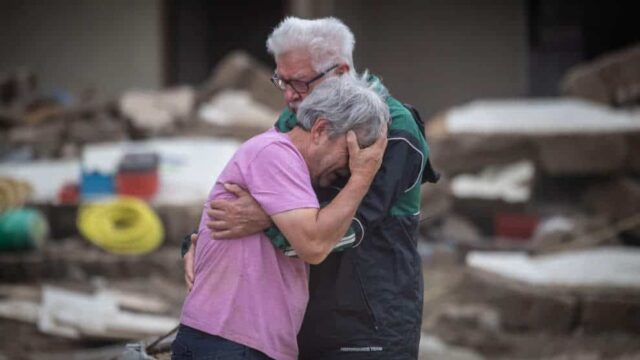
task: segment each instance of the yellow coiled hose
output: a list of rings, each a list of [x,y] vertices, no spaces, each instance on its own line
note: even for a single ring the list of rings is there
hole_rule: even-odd
[[[112,253],[134,255],[149,253],[160,245],[164,237],[164,231],[161,221],[154,211],[144,202],[136,198],[126,197],[119,197],[112,200],[85,204],[80,207],[77,220],[77,224],[81,234],[90,241],[99,247]]]

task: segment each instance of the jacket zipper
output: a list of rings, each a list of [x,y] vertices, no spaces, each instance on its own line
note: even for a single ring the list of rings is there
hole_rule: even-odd
[[[378,327],[377,320],[365,292],[364,286],[360,272],[357,266],[356,265],[356,270],[358,277],[361,293],[365,303],[368,312],[371,318],[372,324],[375,330],[376,330],[380,329]]]

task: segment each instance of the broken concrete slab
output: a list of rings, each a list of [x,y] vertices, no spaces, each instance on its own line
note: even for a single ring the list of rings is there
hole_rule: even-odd
[[[439,338],[435,336],[422,333],[419,346],[419,355],[418,359],[423,360],[482,360],[485,358],[474,351],[460,347],[448,345]]]
[[[632,333],[640,333],[640,295],[637,293],[600,294],[596,292],[592,294],[588,294],[581,297],[581,310],[580,325],[583,330],[587,332],[607,332],[624,331]]]
[[[482,170],[485,166],[507,164],[522,160],[535,158],[535,149],[529,140],[522,136],[511,136],[476,134],[436,135],[427,130],[429,136],[430,156],[437,169],[447,175],[452,176],[463,173],[472,173]]]
[[[520,254],[472,253],[468,256],[469,269],[466,287],[480,289],[484,300],[495,306],[500,311],[502,322],[505,328],[528,330],[540,330],[569,333],[579,329],[591,332],[605,332],[618,331],[634,333],[638,331],[638,321],[640,314],[640,264],[638,258],[640,251],[630,247],[604,247],[599,248],[538,257],[528,263]]]
[[[640,182],[630,177],[618,177],[609,181],[603,183],[590,186],[585,192],[583,200],[586,209],[611,221],[616,221],[640,213]]]
[[[238,132],[242,138],[247,132],[256,135],[272,127],[278,118],[279,114],[270,108],[254,100],[251,96],[249,92],[240,90],[225,90],[218,93],[210,100],[202,104],[198,111],[198,118],[202,121],[215,127],[225,129],[228,134],[233,135]]]
[[[117,298],[111,293],[104,291],[93,294],[85,294],[49,286],[43,288],[42,303],[38,318],[38,329],[42,332],[58,336],[73,338],[134,339],[165,334],[177,326],[178,320],[170,317],[133,313],[119,309]]]
[[[564,94],[600,102],[608,105],[621,106],[637,104],[640,99],[640,56],[640,45],[635,45],[624,49],[605,54],[588,63],[580,64],[570,69],[561,82],[561,89]]]
[[[531,257],[524,253],[510,252],[474,252],[467,255],[467,263],[471,268],[492,272],[511,279],[535,285],[548,286],[560,286],[572,288],[587,287],[623,288],[640,289],[640,250],[632,247],[612,246],[602,247],[535,257]]]
[[[282,95],[273,85],[270,80],[272,70],[244,51],[232,51],[218,63],[209,80],[205,83],[204,88],[199,96],[200,102],[206,102],[219,92],[223,90],[243,90],[248,91],[253,99],[269,107],[274,111],[279,111],[285,107]]]
[[[611,109],[589,102],[573,99],[542,100],[477,101],[455,108],[427,123],[427,132],[431,144],[433,162],[447,175],[476,172],[489,165],[500,165],[524,159],[534,160],[545,174],[566,176],[579,175],[607,175],[617,171],[627,171],[635,162],[636,155],[632,154],[628,138],[635,139],[640,133],[640,118],[638,113]]]
[[[510,331],[536,331],[554,333],[568,333],[573,331],[577,300],[568,291],[553,291],[548,289],[532,286],[503,277],[487,271],[479,270],[474,268],[465,273],[464,285],[469,289],[477,289],[473,291],[478,293],[478,301],[481,297],[485,302],[490,304],[498,310],[500,314],[501,323],[504,329]]]
[[[536,149],[538,162],[541,169],[545,174],[552,176],[579,175],[606,175],[624,171],[628,161],[629,150],[624,134],[584,134],[580,136],[571,135],[538,137],[533,142]]]
[[[179,122],[184,121],[191,112],[195,104],[195,91],[189,87],[184,86],[160,91],[129,91],[123,94],[119,102],[119,106],[121,111],[126,117],[130,118],[134,127],[140,131],[153,135],[169,133],[175,129]]]

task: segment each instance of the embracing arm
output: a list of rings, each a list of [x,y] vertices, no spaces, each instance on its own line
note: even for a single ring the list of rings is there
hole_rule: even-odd
[[[372,179],[359,176],[352,176],[347,184],[337,196],[326,206],[320,210],[310,208],[293,210],[273,215],[272,218],[274,222],[296,251],[298,257],[311,264],[317,264],[323,261],[348,228],[360,202],[366,193]]]

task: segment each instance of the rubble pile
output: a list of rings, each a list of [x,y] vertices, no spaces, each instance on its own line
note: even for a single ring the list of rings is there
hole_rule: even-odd
[[[160,136],[183,136],[194,135],[229,136],[245,139],[265,130],[274,123],[278,113],[284,105],[280,95],[269,81],[270,73],[267,67],[243,52],[231,52],[213,71],[210,79],[198,88],[183,86],[159,90],[129,90],[113,101],[98,102],[90,91],[77,97],[61,92],[48,94],[38,87],[36,74],[22,70],[0,75],[0,162],[79,157],[85,144],[143,139]]]
[[[539,226],[548,219],[560,216],[572,223],[573,237],[578,237],[585,231],[584,222],[607,226],[640,212],[640,174],[637,162],[637,144],[640,140],[640,117],[635,112],[611,109],[594,103],[572,99],[478,101],[452,109],[432,120],[425,129],[430,141],[433,163],[448,177],[447,188],[440,196],[448,205],[449,210],[437,216],[456,214],[468,218],[484,237],[531,239]],[[622,236],[632,242],[640,241],[636,228],[622,230]],[[425,235],[437,229],[432,218],[424,229]],[[429,214],[428,203],[425,198],[425,211]],[[432,189],[425,192],[425,196],[431,196]]]

